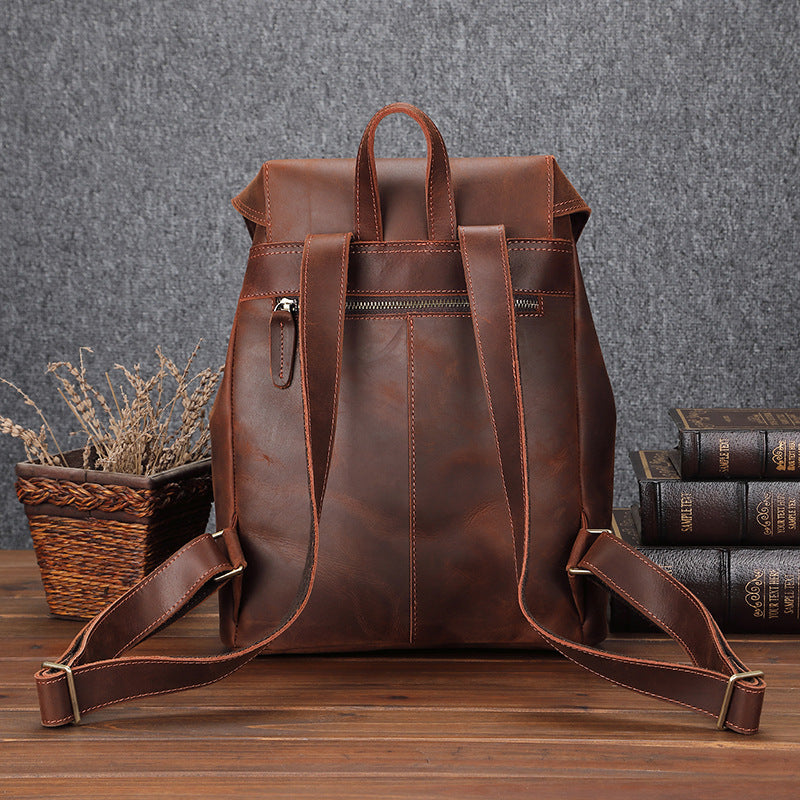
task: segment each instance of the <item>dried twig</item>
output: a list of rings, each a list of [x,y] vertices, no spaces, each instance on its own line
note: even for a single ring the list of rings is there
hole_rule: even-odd
[[[88,381],[83,354],[94,352],[89,348],[79,348],[79,367],[65,361],[48,363],[47,373],[53,375],[60,395],[87,438],[82,452],[84,468],[147,475],[207,457],[210,452],[210,436],[206,410],[221,377],[222,369],[214,370],[206,368],[189,378],[190,371],[200,346],[199,341],[182,370],[157,347],[158,369],[151,377],[143,377],[139,363],[131,369],[117,363],[113,369],[125,380],[115,389],[111,376],[105,373],[113,405]],[[0,417],[0,431],[21,440],[29,459],[49,464],[65,464],[66,460],[54,434],[38,406],[13,383],[1,378],[2,382],[14,388],[23,398],[25,404],[34,408],[44,424],[39,433],[15,424],[8,418]],[[48,433],[59,455],[51,455],[48,446]],[[167,388],[169,381],[176,384],[171,395]],[[176,410],[179,406],[181,410],[179,421]]]

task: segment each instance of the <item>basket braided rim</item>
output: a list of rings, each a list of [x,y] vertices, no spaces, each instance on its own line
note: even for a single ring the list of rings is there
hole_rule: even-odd
[[[156,489],[137,489],[124,486],[74,482],[41,477],[27,478],[19,477],[14,485],[20,503],[33,506],[45,503],[61,507],[68,507],[81,511],[123,512],[138,517],[147,517],[175,501],[211,492],[211,477],[203,476],[165,485]]]

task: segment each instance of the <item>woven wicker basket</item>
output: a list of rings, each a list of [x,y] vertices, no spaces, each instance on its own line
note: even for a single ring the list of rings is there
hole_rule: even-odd
[[[185,543],[205,530],[212,500],[210,459],[179,467],[151,476],[139,476],[81,469],[82,451],[67,453],[68,467],[54,467],[24,462],[16,465],[18,498],[24,505],[50,611],[55,616],[85,619],[93,616]]]

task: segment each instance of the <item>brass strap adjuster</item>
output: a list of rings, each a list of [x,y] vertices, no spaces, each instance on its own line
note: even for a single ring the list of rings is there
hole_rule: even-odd
[[[42,667],[45,668],[63,671],[66,675],[66,679],[73,715],[73,724],[79,724],[81,720],[81,716],[78,703],[73,673],[72,668],[65,664],[50,662],[42,662]]]
[[[241,574],[244,570],[244,565],[240,565],[231,570],[222,574],[218,575],[214,578],[214,582],[219,582],[226,581],[236,575]],[[217,539],[223,535],[224,531],[221,530],[211,534],[213,539]]]
[[[763,677],[763,671],[757,670],[733,674],[728,680],[725,693],[716,726],[718,730],[724,730],[726,719],[731,702],[735,685],[738,681],[750,678]]]
[[[569,575],[576,576],[592,576],[594,573],[585,568],[574,566],[576,567],[568,567],[566,571]],[[609,529],[586,529],[586,533],[598,535],[604,533],[613,534],[613,532]]]

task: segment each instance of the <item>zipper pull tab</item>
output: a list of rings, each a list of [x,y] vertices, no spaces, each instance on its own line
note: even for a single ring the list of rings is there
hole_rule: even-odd
[[[277,300],[270,319],[270,360],[272,380],[274,385],[278,388],[288,388],[291,383],[294,365],[297,335],[295,315],[298,309],[298,300],[291,298],[284,297]]]

